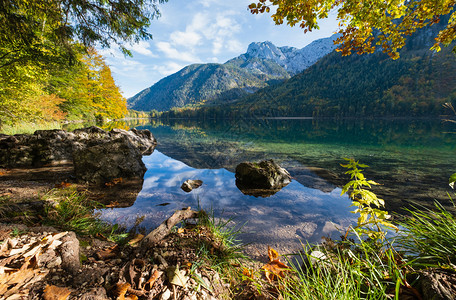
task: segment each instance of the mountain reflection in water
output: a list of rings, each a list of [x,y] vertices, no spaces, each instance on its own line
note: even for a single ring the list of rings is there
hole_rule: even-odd
[[[124,224],[129,228],[133,227],[137,218],[145,217],[140,226],[149,230],[157,226],[176,210],[184,207],[201,208],[212,212],[216,218],[233,219],[236,224],[240,225],[244,224],[240,237],[244,243],[250,243],[249,248],[256,249],[270,246],[283,251],[290,251],[299,248],[299,240],[312,242],[319,241],[322,236],[335,235],[339,234],[334,226],[345,227],[352,223],[355,216],[349,213],[349,206],[350,202],[347,196],[341,196],[341,188],[335,188],[329,192],[325,192],[307,187],[294,180],[287,186],[277,193],[267,198],[258,198],[242,194],[235,185],[235,178],[233,173],[224,169],[196,169],[156,151],[152,155],[142,158],[148,169],[145,175],[143,188],[133,206],[125,208],[117,208],[102,210],[102,219],[114,223]],[[180,187],[183,181],[188,179],[199,179],[203,181],[203,185],[189,193],[182,191]]]

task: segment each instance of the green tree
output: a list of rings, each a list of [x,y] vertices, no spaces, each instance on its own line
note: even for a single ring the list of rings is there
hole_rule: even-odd
[[[151,34],[147,32],[147,28],[150,24],[151,19],[159,16],[158,4],[168,0],[70,0],[66,1],[46,0],[6,0],[0,2],[0,68],[19,62],[30,61],[46,63],[50,61],[57,62],[74,62],[75,54],[73,42],[78,41],[87,47],[99,44],[104,47],[109,47],[111,43],[118,44],[124,53],[130,55],[124,44],[151,38]]]
[[[331,11],[336,10],[339,23],[339,31],[341,35],[336,41],[343,55],[349,55],[354,52],[359,54],[368,53],[373,53],[377,47],[380,47],[394,59],[399,57],[398,50],[405,45],[406,36],[410,35],[420,28],[438,23],[442,16],[451,14],[446,28],[440,31],[436,37],[435,43],[432,50],[440,51],[440,45],[448,46],[456,37],[456,13],[455,8],[456,0],[393,0],[387,1],[379,0],[261,0],[257,0],[249,6],[251,13],[255,14],[273,11],[272,18],[276,24],[286,23],[291,26],[299,25],[305,32],[320,28],[317,20],[327,18]]]

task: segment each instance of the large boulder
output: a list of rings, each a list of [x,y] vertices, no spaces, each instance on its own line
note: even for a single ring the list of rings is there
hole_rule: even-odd
[[[291,182],[291,177],[287,170],[281,167],[271,159],[266,161],[262,161],[258,163],[246,162],[239,164],[236,168],[235,174],[236,180],[236,184],[241,191],[245,194],[248,194],[256,196],[269,196],[275,193]]]
[[[87,128],[79,129],[69,132],[62,130],[37,130],[33,135],[24,134],[20,134],[12,136],[6,135],[0,135],[0,167],[37,167],[49,164],[56,164],[73,162],[73,152],[105,143],[123,137],[127,138],[133,146],[138,148],[141,154],[146,155],[151,154],[156,144],[156,140],[149,130],[139,130],[133,129],[129,131],[118,129],[114,129],[109,132],[105,131],[97,127],[93,126]]]
[[[63,130],[38,130],[32,135],[0,135],[0,167],[14,168],[19,167],[41,167],[47,165],[53,165],[65,163],[74,164],[77,179],[89,182],[99,183],[102,181],[120,177],[125,178],[143,178],[145,167],[141,160],[142,155],[148,155],[152,153],[157,142],[149,130],[139,130],[133,129],[128,131],[114,128],[110,133],[94,126],[82,129],[78,129],[72,132],[67,132]]]
[[[142,178],[147,169],[142,161],[142,155],[139,149],[132,144],[126,135],[118,138],[98,145],[77,150],[73,154],[73,160],[76,178],[84,181],[98,183],[108,182],[116,178]]]

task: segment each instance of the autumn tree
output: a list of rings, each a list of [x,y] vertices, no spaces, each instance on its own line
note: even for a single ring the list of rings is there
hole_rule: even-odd
[[[448,46],[456,37],[456,13],[455,8],[456,0],[392,0],[388,1],[380,0],[258,0],[249,6],[251,13],[255,14],[272,12],[273,21],[277,24],[285,23],[291,26],[299,25],[306,32],[319,28],[318,23],[320,19],[327,18],[331,11],[336,11],[339,24],[338,32],[342,35],[335,42],[340,45],[338,50],[344,55],[349,55],[354,52],[359,54],[368,53],[373,53],[377,47],[381,47],[383,51],[395,59],[399,57],[398,50],[405,45],[406,36],[410,35],[420,28],[438,23],[442,16],[451,14],[447,25],[435,38],[435,43],[432,50],[440,51],[440,45]]]

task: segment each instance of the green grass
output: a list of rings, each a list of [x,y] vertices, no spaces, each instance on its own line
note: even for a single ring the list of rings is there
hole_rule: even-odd
[[[9,135],[20,134],[32,134],[37,130],[61,129],[62,129],[62,123],[60,122],[46,122],[32,123],[24,122],[22,123],[18,123],[14,125],[2,125],[0,129],[0,133]]]
[[[233,265],[241,264],[241,261],[248,258],[242,253],[242,245],[240,241],[237,237],[242,229],[232,225],[232,220],[230,219],[224,221],[221,219],[216,219],[212,213],[208,214],[201,210],[198,220],[197,227],[201,232],[209,237],[210,239],[199,244],[198,252],[198,256],[203,258],[208,261],[211,266],[220,273],[227,276],[231,276],[238,271],[233,268]]]
[[[43,196],[43,200],[45,200],[49,203],[46,208],[43,222],[47,225],[54,226],[64,230],[73,231],[82,235],[101,235],[108,239],[116,242],[120,242],[127,237],[127,234],[118,224],[112,225],[99,219],[97,214],[93,213],[95,209],[103,208],[104,206],[96,201],[90,200],[88,196],[84,193],[79,192],[74,188],[69,188],[52,190]]]
[[[347,241],[330,242],[316,248],[308,245],[305,246],[299,260],[306,262],[301,265],[291,264],[292,270],[286,277],[280,280],[281,287],[280,292],[284,299],[387,299],[394,299],[397,287],[401,285],[405,276],[402,270],[407,267],[398,265],[397,255],[393,250],[361,240],[359,236],[355,234],[359,242]],[[322,257],[312,257],[313,250],[317,250],[325,255]]]
[[[400,224],[404,227],[403,234],[400,239],[400,244],[403,249],[407,251],[414,259],[413,264],[419,267],[436,267],[440,265],[456,265],[456,220],[455,215],[438,202],[434,202],[434,210],[424,207],[416,208],[409,210],[410,216],[406,217]]]

